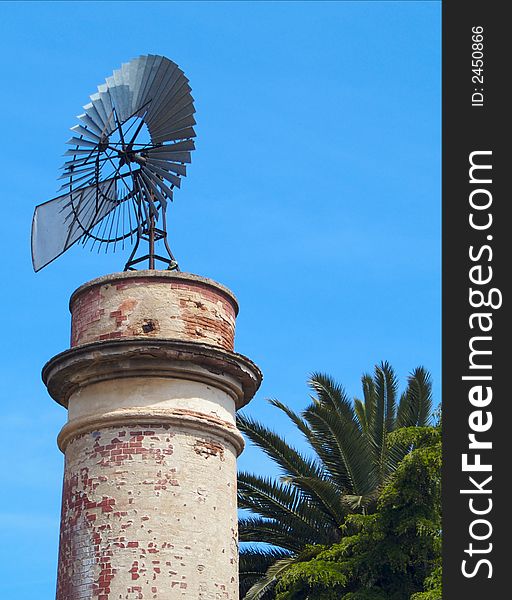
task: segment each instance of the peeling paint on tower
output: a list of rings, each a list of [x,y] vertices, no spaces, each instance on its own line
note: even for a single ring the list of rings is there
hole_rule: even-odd
[[[248,402],[260,384],[262,374],[250,360],[233,352],[235,318],[239,307],[230,291],[210,280],[176,272],[144,271],[107,276],[81,286],[72,296],[72,349],[57,356],[46,365],[42,373],[51,395],[68,409],[68,421],[59,435],[59,446],[66,455],[62,503],[57,600],[200,599],[238,599],[238,549],[236,495],[236,459],[244,444],[234,419],[236,409]]]

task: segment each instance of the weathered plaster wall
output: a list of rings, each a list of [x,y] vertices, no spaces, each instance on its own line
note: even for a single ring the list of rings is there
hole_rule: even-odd
[[[139,271],[136,275],[130,272],[119,274],[114,278],[96,280],[79,289],[72,297],[70,304],[72,319],[71,346],[104,340],[139,337],[150,338],[171,338],[208,344],[228,350],[233,350],[234,344],[235,318],[238,308],[235,297],[222,286],[214,285],[203,278],[169,272]]]
[[[67,446],[63,498],[57,600],[98,600],[191,598],[196,599],[232,599],[237,597],[237,568],[238,560],[236,506],[236,456],[233,447],[220,438],[185,427],[144,424],[139,426],[107,428],[77,437]]]
[[[231,425],[235,425],[235,402],[229,394],[213,386],[194,381],[188,381],[183,379],[150,377],[132,377],[128,378],[112,380],[95,383],[79,389],[68,400],[68,421],[71,422],[76,419],[92,418],[117,411],[121,417],[136,409],[144,408],[148,410],[173,412],[177,410],[188,411],[194,414],[200,414],[223,420]]]

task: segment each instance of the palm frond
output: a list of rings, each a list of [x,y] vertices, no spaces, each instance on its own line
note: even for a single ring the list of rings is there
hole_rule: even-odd
[[[269,402],[284,411],[298,427],[308,441],[320,460],[318,470],[317,479],[322,480],[334,477],[328,465],[337,464],[337,479],[336,484],[342,489],[347,489],[351,487],[350,477],[343,465],[337,460],[337,456],[333,456],[333,452],[332,448],[325,444],[324,438],[320,438],[318,433],[312,425],[311,420],[308,416],[310,411],[315,413],[317,403],[314,402],[302,412],[307,417],[305,419],[295,413],[285,405],[276,400],[272,400]],[[310,478],[306,475],[302,476],[284,476],[284,480],[294,479],[301,480]],[[305,492],[311,494],[311,490],[305,490]],[[297,485],[302,485],[298,482]]]
[[[316,449],[335,483],[346,493],[361,495],[372,489],[374,483],[371,476],[372,466],[371,457],[367,451],[366,443],[362,433],[353,419],[344,419],[337,413],[327,406],[318,403],[304,411],[304,416],[310,425],[317,439]]]
[[[247,592],[256,581],[265,575],[269,567],[278,560],[289,557],[290,553],[286,551],[273,548],[263,549],[252,547],[248,547],[240,549],[239,562],[239,587],[240,597],[243,598]]]
[[[326,471],[320,463],[317,468],[317,472],[315,476],[282,476],[281,481],[292,483],[296,486],[316,503],[324,508],[326,512],[333,516],[337,522],[344,517],[344,512],[340,512],[341,505],[339,500],[342,490],[327,475]],[[318,438],[305,420],[286,405],[275,399],[270,399],[269,403],[283,411],[301,431],[311,446],[318,453],[322,453],[322,449],[318,447]]]
[[[314,372],[308,381],[308,385],[315,391],[316,395],[315,401],[329,408],[337,413],[343,418],[357,423],[352,403],[345,391],[343,387],[338,384],[331,376],[322,373]]]
[[[243,600],[263,600],[264,597],[275,588],[278,580],[278,576],[282,574],[287,569],[294,564],[295,560],[296,559],[292,556],[276,560],[268,569],[264,576],[253,585],[244,596]]]
[[[409,379],[409,387],[413,388],[414,392],[417,396],[418,412],[417,422],[416,424],[419,428],[431,425],[432,403],[432,381],[429,372],[423,367],[418,367],[413,371],[412,375]]]
[[[292,485],[278,482],[270,478],[261,477],[241,472],[238,476],[238,495],[239,507],[247,509],[266,518],[280,520],[292,528],[300,528],[312,540],[325,525],[326,521],[336,523],[334,519],[328,514],[302,495],[299,490]]]
[[[277,560],[291,556],[292,553],[288,551],[276,548],[261,548],[253,546],[246,546],[240,549],[239,560],[239,569],[241,575],[264,574],[271,565]]]
[[[383,391],[385,395],[385,434],[392,432],[395,426],[398,386],[398,381],[391,365],[387,361],[383,361],[378,369],[383,375]]]
[[[360,476],[364,470],[368,471],[370,466],[368,453],[364,451],[366,445],[361,427],[352,403],[341,386],[336,383],[331,376],[316,372],[310,377],[308,384],[316,393],[313,403],[303,411],[303,416],[311,427],[313,436],[316,440],[315,449],[331,474],[345,493],[358,493],[366,487]]]
[[[364,413],[366,425],[363,429],[363,433],[367,443],[367,451],[372,460],[373,470],[378,462],[380,449],[375,441],[374,433],[376,429],[375,421],[380,419],[379,411],[377,409],[377,395],[375,383],[373,377],[367,373],[362,375],[361,382],[363,391],[364,405]]]
[[[303,435],[306,437],[307,441],[311,443],[312,437],[312,433],[306,421],[299,415],[285,404],[276,399],[270,398],[272,399],[268,399],[269,404],[276,407],[286,414],[292,421]]]
[[[318,539],[325,543],[333,537],[324,534],[320,531],[313,535],[307,527],[303,527],[299,524],[295,523],[292,525],[279,519],[268,519],[260,517],[239,518],[238,529],[238,533],[240,542],[250,542],[265,543],[292,552],[300,552],[306,545],[316,543]]]
[[[295,477],[286,479],[285,481],[301,487],[301,489],[307,490],[307,494],[315,501],[320,501],[322,506],[331,517],[334,523],[341,525],[347,513],[346,508],[342,500],[343,492],[333,481],[328,479],[304,478],[299,478]]]
[[[277,434],[254,419],[242,413],[237,413],[237,426],[251,441],[261,449],[274,461],[278,464],[284,475],[304,477],[323,477],[321,466],[316,461],[305,457],[300,453],[288,444]]]
[[[383,361],[380,365],[376,366],[375,370],[374,379],[376,394],[375,417],[373,432],[373,440],[378,462],[376,466],[379,474],[379,480],[386,476],[387,472],[387,456],[388,452],[387,445],[387,434],[394,430],[396,419],[396,399],[398,388],[397,379],[391,366],[387,361]]]
[[[367,435],[368,431],[368,422],[365,404],[364,405],[363,401],[357,398],[354,398],[354,410],[362,432]]]
[[[371,417],[374,411],[374,405],[376,401],[376,395],[374,382],[372,376],[368,374],[364,374],[361,379],[364,401],[366,418],[369,426]]]
[[[399,404],[396,427],[398,428],[416,426],[428,426],[430,423],[430,418],[432,410],[432,384],[431,377],[427,370],[422,367],[417,367],[411,374],[408,379],[408,386],[405,392],[403,393]]]

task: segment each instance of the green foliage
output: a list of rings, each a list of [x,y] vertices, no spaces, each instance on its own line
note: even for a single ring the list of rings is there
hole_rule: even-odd
[[[427,576],[424,582],[424,590],[426,591],[416,593],[411,596],[411,600],[442,600],[442,573],[441,558],[439,557],[438,561],[438,566],[436,566],[428,577]]]
[[[346,534],[341,541],[327,548],[321,547],[316,555],[304,562],[297,561],[281,575],[276,586],[276,600],[331,598],[347,600],[441,600],[440,550],[441,514],[440,472],[441,468],[441,442],[439,428],[404,428],[390,436],[390,444],[403,444],[413,448],[400,462],[395,472],[383,487],[378,499],[377,510],[373,515],[348,515],[343,528]]]
[[[299,414],[277,400],[271,400],[271,404],[285,413],[303,435],[309,446],[309,451],[306,455],[292,447],[276,433],[246,415],[238,415],[238,426],[252,442],[261,448],[280,467],[281,475],[278,481],[245,473],[239,473],[238,488],[239,506],[252,512],[254,516],[240,520],[239,529],[241,542],[264,542],[291,554],[284,559],[270,556],[265,574],[259,581],[253,569],[250,575],[241,570],[241,597],[247,600],[274,598],[281,600],[307,598],[330,599],[332,590],[343,589],[352,594],[352,600],[370,600],[381,598],[380,589],[367,585],[364,592],[350,585],[356,573],[355,559],[332,557],[330,551],[354,552],[354,548],[370,535],[379,536],[374,524],[371,535],[366,530],[377,507],[377,500],[383,487],[412,448],[424,443],[431,434],[428,427],[432,401],[430,376],[424,368],[418,368],[409,376],[407,388],[398,400],[398,383],[390,365],[385,362],[375,367],[374,374],[362,376],[363,399],[349,399],[342,387],[328,376],[318,373],[311,377],[309,384],[313,391],[312,402]],[[252,559],[261,562],[261,555],[255,556],[243,548],[240,557],[248,565]],[[368,520],[359,521],[350,516],[354,513]],[[396,430],[400,428],[413,428],[409,434]],[[314,558],[311,557],[312,547],[316,548]],[[400,555],[392,560],[400,563]],[[422,525],[427,532],[427,521]]]

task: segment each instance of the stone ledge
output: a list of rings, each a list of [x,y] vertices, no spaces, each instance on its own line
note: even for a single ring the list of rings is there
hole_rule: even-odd
[[[240,354],[223,350],[209,345],[170,339],[125,338],[121,340],[94,342],[67,350],[57,355],[47,362],[42,371],[42,377],[52,398],[65,407],[71,395],[80,388],[94,383],[128,377],[156,377],[185,379],[202,382],[223,390],[233,398],[237,409],[241,408],[251,400],[261,384],[262,374],[259,368],[248,358]]]
[[[238,457],[245,446],[243,437],[234,425],[223,420],[196,412],[181,409],[163,410],[154,409],[146,410],[132,408],[123,410],[117,410],[99,415],[92,415],[71,420],[62,429],[57,438],[58,447],[64,454],[67,444],[78,436],[109,427],[121,427],[127,425],[173,425],[177,427],[195,429],[201,433],[218,437],[227,443],[232,445]]]

